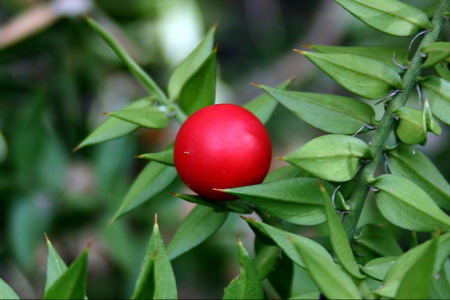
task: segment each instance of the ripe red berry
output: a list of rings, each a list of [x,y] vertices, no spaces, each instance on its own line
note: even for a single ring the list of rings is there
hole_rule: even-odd
[[[195,192],[208,199],[219,201],[224,201],[234,199],[231,195],[215,190],[257,184],[261,183],[267,174],[270,166],[272,152],[270,139],[267,130],[258,118],[245,108],[232,104],[217,104],[200,109],[190,116],[182,125],[176,137],[174,148],[174,158],[175,166],[182,181]]]

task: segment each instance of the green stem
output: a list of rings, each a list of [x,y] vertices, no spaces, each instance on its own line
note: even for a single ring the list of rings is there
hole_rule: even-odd
[[[450,0],[443,0],[432,20],[433,30],[426,34],[411,60],[410,66],[403,76],[402,80],[405,89],[394,97],[387,107],[379,126],[376,131],[370,146],[375,159],[363,167],[357,180],[355,188],[348,202],[351,208],[351,212],[343,216],[342,222],[347,234],[350,239],[353,236],[363,208],[365,200],[369,191],[367,184],[367,180],[374,176],[378,164],[381,159],[383,149],[387,142],[388,138],[392,132],[396,121],[393,117],[393,111],[405,105],[408,98],[414,87],[421,70],[421,66],[423,59],[420,52],[421,48],[437,40],[439,34],[443,23],[443,14]]]
[[[169,109],[176,112],[175,118],[182,124],[187,118],[186,114],[176,104],[171,102],[163,91],[145,71],[139,66],[108,32],[104,29],[96,22],[90,18],[86,18],[88,23],[103,39],[112,49],[131,71],[134,75],[144,86],[149,92],[155,95],[160,103],[164,104]]]

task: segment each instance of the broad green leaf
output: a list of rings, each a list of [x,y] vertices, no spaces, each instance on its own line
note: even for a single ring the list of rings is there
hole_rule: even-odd
[[[420,82],[423,90],[424,96],[428,98],[432,111],[435,116],[446,124],[450,125],[450,82],[444,79],[432,76]]]
[[[368,182],[379,191],[376,192],[376,202],[379,209],[383,216],[392,223],[398,226],[409,230],[413,230],[423,232],[429,232],[437,230],[439,228],[448,229],[450,226],[450,217],[443,212],[421,188],[409,180],[399,176],[387,174],[378,177]]]
[[[216,212],[211,208],[199,205],[197,205],[190,213],[183,222],[168,245],[167,248],[167,254],[170,260],[172,260],[195,247],[203,242],[215,233],[224,224],[228,217],[228,213],[220,213]]]
[[[313,225],[321,223],[325,221],[322,195],[319,188],[318,179],[312,178],[290,178],[257,185],[240,187],[222,190],[243,199],[270,213],[274,216],[295,224],[304,225]],[[334,190],[333,186],[327,183],[326,188],[327,192],[332,195]]]
[[[401,281],[395,299],[426,299],[429,297],[432,285],[434,275],[433,270],[434,265],[438,249],[438,239],[435,235],[423,253],[412,265]]]
[[[174,166],[173,151],[173,145],[168,149],[164,150],[160,152],[154,153],[148,153],[136,156],[136,158],[145,159],[157,162],[166,165],[170,166]]]
[[[260,96],[245,104],[244,107],[250,111],[259,118],[264,125],[270,118],[277,105],[277,103],[273,98],[266,94]],[[292,82],[293,80],[285,81],[276,87],[281,90],[286,90]]]
[[[303,244],[303,247],[308,248],[324,261],[333,262],[333,259],[324,247],[318,243],[308,238],[285,231],[266,224],[262,222],[249,218],[243,218],[249,225],[256,234],[260,234],[276,243],[291,260],[298,265],[303,268],[307,267],[299,254],[293,242],[294,241],[299,244]]]
[[[45,286],[45,292],[47,292],[52,285],[66,272],[67,266],[60,256],[54,248],[50,240],[46,237],[46,241],[48,250],[47,263],[46,281]]]
[[[368,25],[376,29],[389,34],[399,36],[407,36],[412,35],[422,29],[427,29],[432,27],[427,16],[424,12],[417,8],[400,1],[394,0],[386,0],[382,1],[374,0],[334,0],[339,4],[355,16]]]
[[[89,135],[75,148],[76,150],[81,148],[87,146],[107,141],[121,137],[130,133],[138,129],[139,127],[138,125],[121,120],[114,117],[109,117],[102,123]],[[151,106],[153,101],[152,98],[144,98],[131,103],[123,108],[122,110],[125,110],[143,108]]]
[[[225,289],[225,291],[223,299],[264,299],[264,294],[259,275],[254,262],[244,247],[241,241],[238,241],[240,262],[241,267],[240,274],[235,278],[231,282]]]
[[[165,250],[163,241],[160,234],[156,216],[152,234],[146,252],[131,299],[177,299],[177,290],[175,278],[170,261]]]
[[[177,174],[175,168],[155,162],[150,162],[141,172],[135,180],[122,201],[112,221],[114,221],[152,198],[162,191],[176,178]]]
[[[408,62],[407,57],[408,57],[408,53],[407,49],[401,48],[391,47],[369,46],[357,46],[353,47],[341,46],[313,45],[305,45],[321,53],[341,53],[352,54],[369,58],[376,60],[383,63],[389,67],[396,69],[397,72],[403,72],[403,69],[394,63],[394,61],[405,66]]]
[[[307,57],[312,62],[318,66],[323,71],[346,89],[355,94],[370,99],[377,99],[385,97],[394,89],[402,89],[403,86],[401,78],[394,68],[389,67],[382,63],[374,59],[356,55],[340,53],[319,53],[299,51],[299,53]]]
[[[368,145],[358,138],[342,135],[333,135],[331,134],[318,137],[310,141],[297,151],[282,158],[286,161],[305,170],[318,177],[326,180],[338,182],[348,181],[354,177],[360,168],[363,159],[370,159],[372,155]]]
[[[395,175],[399,175],[412,181],[421,188],[442,208],[450,211],[450,185],[438,169],[424,154],[414,147],[400,144],[396,147],[386,152],[387,154],[389,170]]]
[[[387,256],[389,257],[384,257],[376,258],[367,263],[362,269],[363,272],[369,276],[373,278],[378,280],[383,281],[388,271],[396,262],[398,258],[399,257],[393,256]]]
[[[421,51],[427,55],[426,61],[422,64],[422,68],[425,68],[430,67],[450,57],[450,42],[435,42],[427,45],[420,49]]]
[[[362,296],[358,288],[349,276],[334,263],[327,260],[323,260],[320,255],[309,247],[306,247],[302,244],[294,240],[291,240],[304,262],[308,270],[311,277],[328,299],[362,299]]]
[[[326,190],[322,182],[319,183],[320,190],[322,194],[327,222],[328,231],[329,233],[333,250],[341,265],[348,273],[354,277],[362,280],[365,276],[359,271],[359,267],[354,258],[353,253],[344,228],[336,212],[329,195]]]
[[[181,90],[186,82],[196,71],[203,63],[208,57],[212,51],[214,39],[215,27],[212,27],[208,32],[200,43],[196,47],[180,64],[175,70],[171,76],[169,80],[168,87],[169,98],[173,101],[177,99]]]
[[[426,124],[422,112],[416,109],[408,107],[402,107],[392,112],[399,118],[398,125],[396,129],[396,133],[399,139],[403,142],[407,144],[422,144],[426,142],[427,138],[427,131]]]
[[[261,280],[264,280],[274,269],[279,259],[281,253],[281,249],[277,246],[268,245],[264,245],[258,250],[254,260],[259,275]]]
[[[8,151],[7,150],[7,144],[5,139],[1,131],[0,132],[0,163],[5,160]]]
[[[298,92],[294,91],[284,91],[264,86],[260,86],[263,90],[307,123],[319,129],[329,133],[348,134],[353,134],[366,125],[375,125],[375,113],[371,106],[363,102],[351,98],[334,95]]]
[[[373,224],[367,224],[362,227],[360,231],[354,238],[354,242],[358,245],[360,245],[376,253],[381,256],[399,256],[404,253],[393,235],[386,229],[380,226]]]
[[[178,101],[181,108],[184,111],[189,115],[202,108],[214,104],[215,100],[216,82],[216,57],[217,51],[213,50],[211,54],[206,59],[196,71],[185,83],[179,94]]]
[[[46,290],[43,299],[84,299],[86,294],[86,286],[88,270],[88,257],[89,249],[86,249],[52,285]]]
[[[20,299],[20,298],[17,294],[4,280],[0,278],[0,299]]]
[[[159,107],[151,106],[135,109],[126,109],[108,113],[108,115],[118,118],[123,120],[146,128],[157,129],[165,128],[169,123],[169,118],[166,112],[165,112]]]
[[[240,214],[249,214],[253,213],[253,209],[250,204],[238,199],[231,201],[212,201],[203,197],[195,195],[184,194],[176,193],[170,193],[171,196],[174,196],[187,201],[193,203],[212,208],[217,212],[232,212]]]

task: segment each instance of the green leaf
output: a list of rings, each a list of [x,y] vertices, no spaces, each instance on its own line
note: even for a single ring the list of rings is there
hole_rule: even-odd
[[[278,246],[264,245],[258,251],[254,260],[259,275],[261,280],[265,279],[274,269],[279,259],[281,252],[280,248]]]
[[[212,208],[217,212],[232,212],[240,214],[249,214],[253,213],[253,208],[247,203],[239,199],[231,201],[212,201],[197,195],[184,194],[178,193],[170,193],[171,196],[174,196],[187,201],[193,203]]]
[[[288,258],[283,252],[279,257],[278,263],[275,269],[269,274],[268,279],[271,285],[274,289],[281,299],[285,299],[290,298],[293,281],[294,270],[294,266],[293,261]]]
[[[427,136],[427,131],[426,124],[422,112],[416,109],[408,107],[402,107],[392,112],[399,118],[398,125],[396,129],[396,133],[399,139],[403,142],[409,144],[422,144],[426,142]]]
[[[327,221],[327,225],[330,237],[333,250],[340,263],[345,270],[352,276],[356,278],[361,279],[366,277],[359,272],[359,267],[354,258],[353,253],[344,228],[337,214],[330,198],[322,182],[319,182],[320,191],[321,191],[324,202],[325,213]]]
[[[428,99],[430,103],[431,109],[434,115],[439,119],[450,126],[450,82],[444,79],[435,76],[431,76],[421,82],[421,86],[424,94]]]
[[[393,256],[387,256],[389,257],[384,257],[376,258],[367,263],[362,269],[363,272],[373,278],[378,280],[383,281],[388,271],[396,262],[398,258],[399,257]]]
[[[178,97],[180,92],[185,84],[188,80],[198,69],[203,63],[211,54],[214,40],[214,35],[216,27],[212,27],[208,32],[200,43],[196,47],[181,63],[175,70],[171,76],[169,80],[168,87],[169,98],[174,102]]]
[[[412,265],[401,281],[395,299],[426,299],[429,297],[432,285],[434,275],[433,270],[438,248],[438,238],[435,236],[427,246],[423,253]]]
[[[448,259],[444,264],[440,271],[436,275],[433,281],[433,284],[432,291],[430,299],[445,299],[449,294],[450,296],[450,262]]]
[[[0,299],[20,299],[20,298],[16,293],[4,280],[0,278]]]
[[[450,42],[435,42],[427,45],[420,49],[423,53],[427,55],[427,57],[424,63],[422,64],[422,68],[427,68],[432,66],[450,57]]]
[[[448,229],[450,226],[450,217],[443,212],[421,188],[409,180],[399,176],[387,174],[378,177],[368,182],[379,191],[376,192],[376,202],[379,209],[383,216],[392,223],[398,226],[409,230],[413,230],[423,232],[430,232],[440,228]]]
[[[359,233],[354,238],[354,242],[358,245],[360,245],[382,256],[399,256],[403,254],[403,251],[399,245],[395,238],[386,228],[373,224],[365,224],[361,229]]]
[[[189,115],[202,108],[214,104],[215,100],[216,82],[216,57],[217,51],[213,50],[203,63],[189,79],[185,83],[180,92],[178,100],[180,107]]]
[[[7,149],[7,144],[5,139],[1,131],[0,132],[0,163],[4,161],[7,155],[8,150]]]
[[[321,223],[325,221],[325,217],[323,205],[323,199],[318,184],[318,179],[312,178],[292,178],[256,185],[222,190],[243,199],[270,213],[274,216],[295,224],[304,225],[313,225]],[[334,187],[327,183],[325,188],[329,194],[333,194]]]
[[[390,47],[368,46],[358,46],[354,47],[340,46],[312,45],[306,45],[309,47],[321,53],[343,53],[356,55],[365,57],[373,59],[383,63],[389,67],[395,68],[397,72],[403,72],[403,69],[402,69],[394,63],[394,58],[399,64],[406,65],[408,62],[408,53],[407,49],[402,48]]]
[[[211,208],[199,205],[198,204],[190,213],[183,222],[168,245],[167,248],[167,254],[170,260],[172,260],[202,243],[216,232],[224,224],[228,217],[228,213],[220,213],[216,212]]]
[[[44,295],[43,299],[84,299],[86,294],[86,285],[88,270],[88,257],[89,249],[86,249],[52,285],[47,289]]]
[[[360,168],[363,159],[370,159],[372,155],[368,145],[358,138],[342,135],[330,135],[332,134],[318,137],[310,141],[297,151],[284,157],[284,160],[307,171],[320,178],[331,181],[340,182],[347,181],[353,178]]]
[[[142,154],[135,157],[137,158],[144,159],[153,161],[166,165],[170,166],[174,166],[173,151],[173,143],[169,148],[160,152],[154,153],[150,153]]]
[[[334,0],[339,4],[355,16],[368,25],[376,29],[389,34],[399,36],[407,36],[412,35],[422,29],[427,29],[432,27],[427,16],[424,12],[417,8],[400,1],[394,0],[386,0],[382,1],[374,0]]]
[[[160,234],[156,216],[152,233],[140,271],[133,294],[131,299],[177,299],[177,290],[175,278],[170,261],[165,250],[163,241]]]
[[[141,172],[135,180],[122,201],[112,221],[114,221],[154,197],[166,188],[176,178],[177,174],[175,168],[155,162],[150,162]]]
[[[273,98],[266,94],[260,96],[245,104],[244,107],[250,111],[256,116],[258,117],[263,124],[267,123],[276,107],[277,103]],[[287,89],[289,87],[293,80],[289,80],[282,83],[277,86],[278,89],[283,90]],[[256,86],[260,87],[259,85]]]
[[[288,165],[281,167],[271,171],[269,173],[264,180],[265,184],[266,183],[274,181],[278,181],[284,179],[299,177],[313,177],[312,175],[307,172],[296,167],[291,165]]]
[[[238,241],[240,262],[241,267],[240,274],[234,279],[231,282],[225,289],[225,291],[223,299],[264,299],[264,294],[258,272],[256,266],[254,262],[242,244],[240,240]]]
[[[318,291],[314,292],[309,292],[300,294],[290,298],[288,299],[303,299],[307,300],[316,299],[318,300],[323,298],[321,298],[321,293]]]
[[[433,133],[438,136],[442,133],[442,129],[439,124],[434,118],[431,109],[429,102],[427,98],[424,99],[424,100],[422,112],[423,116],[423,120],[424,119],[426,124],[427,130]]]
[[[288,91],[284,91],[264,86],[261,86],[262,89],[295,114],[301,119],[313,126],[328,133],[349,134],[353,134],[365,126],[375,125],[375,113],[371,106],[363,102],[351,98],[333,95]]]
[[[362,296],[357,287],[350,277],[345,273],[334,263],[328,260],[323,260],[321,256],[310,248],[294,240],[291,240],[305,263],[311,277],[328,299],[362,299]]]
[[[446,62],[448,63],[440,63],[435,65],[434,68],[435,70],[441,78],[445,80],[450,81],[450,63]]]
[[[394,89],[402,89],[403,86],[401,78],[394,68],[389,67],[382,63],[374,59],[356,55],[339,53],[319,53],[299,51],[299,53],[305,56],[318,67],[342,86],[355,94],[370,99],[377,99],[385,97]]]
[[[45,235],[48,249],[47,264],[47,268],[45,288],[46,293],[52,285],[67,271],[67,266],[60,256],[54,248],[50,240]]]
[[[386,152],[387,154],[389,170],[395,175],[399,175],[412,181],[426,192],[432,199],[437,204],[442,208],[450,211],[450,185],[438,169],[424,154],[414,147],[402,144],[400,144],[396,147]]]
[[[303,244],[303,247],[308,248],[324,261],[333,262],[333,259],[324,247],[318,243],[308,238],[285,231],[266,224],[262,222],[249,218],[243,218],[249,225],[255,233],[266,237],[275,242],[292,261],[304,269],[306,266],[303,260],[296,249],[295,245],[293,243],[294,241],[299,244]]]
[[[138,125],[121,120],[114,117],[109,117],[101,124],[89,135],[75,148],[76,150],[86,146],[104,142],[124,136],[138,129],[139,127]],[[131,110],[135,109],[148,107],[152,105],[152,98],[144,98],[131,103],[123,108],[122,110]]]
[[[108,113],[108,115],[118,118],[123,120],[146,128],[157,129],[165,128],[169,123],[169,118],[166,112],[165,112],[159,107],[149,106],[143,108],[135,109],[131,109],[121,110],[113,112]]]

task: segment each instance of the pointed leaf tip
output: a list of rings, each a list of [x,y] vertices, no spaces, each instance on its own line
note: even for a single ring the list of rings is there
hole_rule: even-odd
[[[293,49],[293,51],[299,54],[304,55],[306,52],[302,50],[297,49]]]

